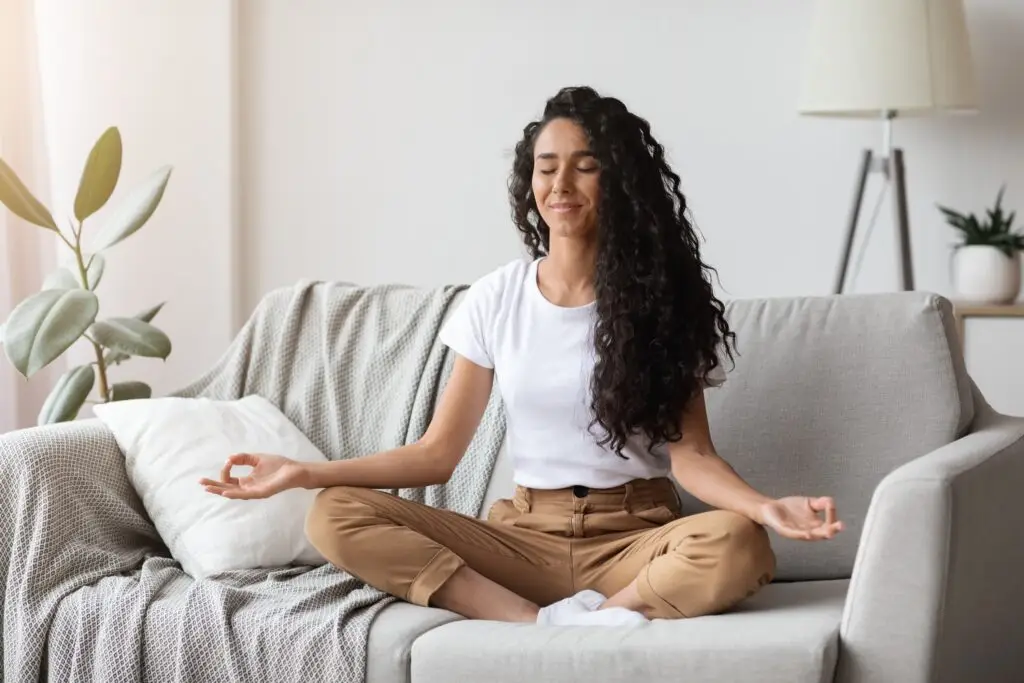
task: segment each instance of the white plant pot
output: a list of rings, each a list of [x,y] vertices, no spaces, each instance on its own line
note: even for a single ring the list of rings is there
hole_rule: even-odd
[[[962,246],[954,252],[954,286],[960,298],[967,301],[986,303],[1008,303],[1017,299],[1021,286],[1021,261],[1019,252],[1015,252],[1012,258],[996,247],[980,245]]]

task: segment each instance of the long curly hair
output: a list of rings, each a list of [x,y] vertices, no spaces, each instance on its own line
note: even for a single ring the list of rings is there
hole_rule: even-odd
[[[591,430],[598,425],[604,433],[598,442],[619,455],[632,435],[645,434],[651,447],[681,439],[680,419],[687,402],[700,391],[710,372],[720,365],[720,349],[732,360],[735,336],[724,317],[725,305],[714,295],[710,275],[715,270],[702,261],[697,234],[687,216],[687,202],[680,189],[680,178],[667,164],[663,147],[652,135],[649,122],[633,113],[618,99],[602,96],[590,87],[569,87],[547,101],[541,120],[528,123],[518,144],[508,187],[513,219],[533,259],[549,253],[551,232],[540,215],[532,190],[534,141],[549,121],[561,118],[573,120],[584,130],[601,169],[597,229],[598,244],[594,285],[597,319],[594,334],[596,361],[591,381]]]

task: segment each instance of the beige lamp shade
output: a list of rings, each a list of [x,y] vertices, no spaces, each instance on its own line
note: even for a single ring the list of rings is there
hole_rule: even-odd
[[[879,117],[889,112],[899,115],[924,115],[945,111],[973,111],[977,105],[971,53],[962,0],[816,0],[812,21],[799,109],[800,114],[826,116]]]

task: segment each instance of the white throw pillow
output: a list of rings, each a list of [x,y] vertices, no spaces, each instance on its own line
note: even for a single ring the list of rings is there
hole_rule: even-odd
[[[303,462],[322,462],[328,459],[269,401],[255,394],[238,400],[172,397],[130,400],[94,405],[93,412],[112,432],[125,457],[128,476],[167,547],[186,573],[198,579],[230,570],[291,565],[321,565],[326,561],[307,539],[304,530],[306,514],[318,491],[294,488],[265,499],[233,500],[206,492],[199,480],[203,477],[217,479],[229,454],[246,452],[279,454]],[[235,467],[232,474],[240,477],[252,471],[250,467]]]

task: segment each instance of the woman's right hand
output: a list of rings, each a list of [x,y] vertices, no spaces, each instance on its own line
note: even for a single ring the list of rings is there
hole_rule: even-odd
[[[270,454],[240,453],[229,456],[221,472],[221,480],[202,478],[199,483],[210,493],[233,499],[249,499],[266,498],[287,489],[302,487],[306,476],[303,464],[283,456]],[[249,466],[254,469],[246,476],[237,478],[230,475],[233,466]]]

